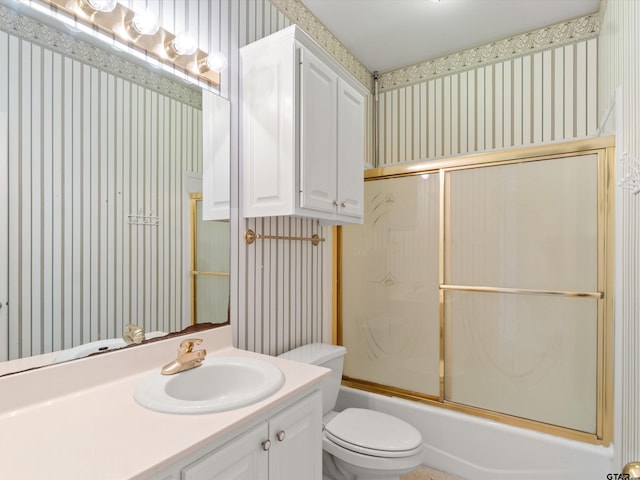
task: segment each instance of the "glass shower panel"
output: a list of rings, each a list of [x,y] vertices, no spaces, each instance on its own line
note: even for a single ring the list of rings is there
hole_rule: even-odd
[[[202,201],[198,200],[195,204],[196,212],[194,269],[195,273],[194,312],[196,323],[210,322],[215,323],[223,323],[228,320],[229,298],[229,254],[230,250],[229,239],[229,222],[224,220],[202,221]]]
[[[229,280],[227,276],[212,276],[200,275],[195,277],[196,303],[196,315],[197,323],[203,323],[207,322],[216,323],[225,323],[228,319],[229,297]]]
[[[596,432],[597,386],[597,300],[592,298],[563,297],[448,291],[445,296],[445,400],[591,433]]]
[[[438,288],[439,190],[439,178],[437,173],[365,182],[365,224],[342,227],[342,342],[347,348],[344,374],[349,377],[428,395],[439,396],[439,300]]]
[[[596,186],[598,170],[597,154],[458,170],[447,173],[445,284],[515,288],[593,292],[597,290],[597,232],[598,194]]]

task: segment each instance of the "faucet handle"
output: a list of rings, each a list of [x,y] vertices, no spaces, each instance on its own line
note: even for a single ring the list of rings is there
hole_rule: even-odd
[[[145,339],[145,334],[144,330],[140,327],[136,325],[129,323],[125,327],[122,338],[128,344],[134,343],[138,344],[142,343]]]
[[[180,344],[179,353],[182,354],[190,353],[192,352],[195,345],[199,345],[202,343],[202,339],[196,338],[190,338],[183,340]]]

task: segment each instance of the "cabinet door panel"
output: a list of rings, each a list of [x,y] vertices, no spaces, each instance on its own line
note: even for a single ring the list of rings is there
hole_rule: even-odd
[[[203,111],[203,216],[203,220],[228,220],[230,215],[230,101],[203,89],[202,93]]]
[[[269,467],[270,479],[279,480],[322,480],[322,453],[321,432],[322,428],[321,399],[320,395],[317,391],[275,417],[270,421],[269,429],[272,445],[270,452]],[[280,432],[284,433],[281,441],[278,436]]]
[[[243,436],[186,467],[182,471],[182,480],[267,480],[268,476],[269,452],[260,447],[262,442],[267,439],[268,431],[266,423],[252,430]]]
[[[293,61],[293,47],[283,42],[278,42],[265,48],[263,52],[243,52],[243,70],[242,74],[243,90],[243,116],[242,149],[244,185],[244,216],[249,217],[258,217],[267,215],[285,215],[293,213],[294,187],[294,176],[295,112],[294,103],[295,73]]]
[[[339,214],[357,217],[363,217],[364,175],[364,141],[365,137],[364,126],[365,119],[364,102],[364,97],[344,81],[340,79],[338,83],[338,173],[338,193],[337,198],[339,205]]]
[[[301,207],[328,212],[335,212],[336,190],[336,159],[337,142],[336,107],[337,74],[307,50],[301,49],[301,67],[300,158],[301,168],[300,181]]]

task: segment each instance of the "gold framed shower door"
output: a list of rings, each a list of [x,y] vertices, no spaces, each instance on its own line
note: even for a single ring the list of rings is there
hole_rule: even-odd
[[[613,413],[613,226],[614,136],[591,139],[465,156],[384,167],[365,171],[365,181],[428,174],[438,174],[440,183],[439,228],[439,329],[440,333],[439,388],[438,395],[431,395],[355,378],[343,377],[343,385],[385,395],[396,396],[478,416],[504,423],[594,444],[609,445],[612,439]],[[584,291],[554,289],[520,288],[451,284],[445,282],[445,236],[450,220],[447,216],[448,173],[459,170],[487,166],[495,166],[583,155],[597,154],[597,289]],[[525,295],[567,298],[590,298],[597,302],[597,326],[596,409],[595,434],[450,401],[445,399],[445,296],[446,292],[479,292],[509,295]],[[334,291],[335,338],[339,344],[343,344],[342,330],[343,324],[342,311],[345,300],[342,290],[342,227],[336,227]]]

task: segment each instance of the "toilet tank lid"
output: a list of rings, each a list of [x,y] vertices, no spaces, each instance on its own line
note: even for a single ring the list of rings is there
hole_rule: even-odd
[[[279,357],[308,364],[319,365],[338,357],[343,356],[346,352],[346,348],[342,346],[319,343],[312,343],[294,349],[279,355]]]

